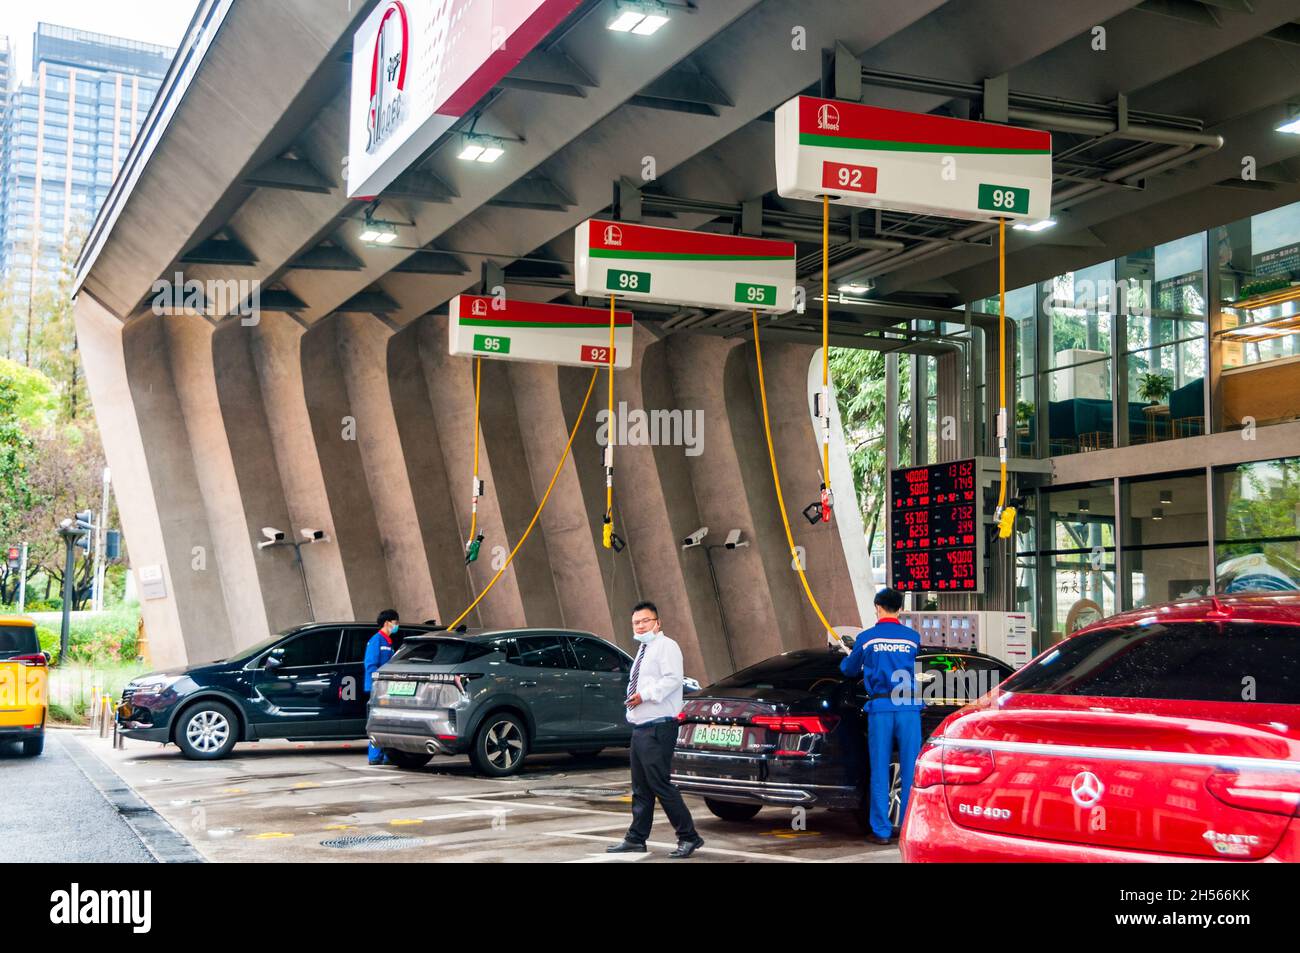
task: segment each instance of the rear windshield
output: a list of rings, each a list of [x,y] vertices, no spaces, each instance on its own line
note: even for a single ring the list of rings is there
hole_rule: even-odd
[[[453,639],[418,639],[414,638],[406,641],[395,653],[392,660],[397,661],[431,663],[442,665],[452,665],[473,660],[494,651],[493,646]]]
[[[34,628],[26,626],[0,626],[0,659],[10,658],[21,655],[32,655],[40,652],[39,642]]]
[[[1100,630],[1068,638],[1040,660],[1026,666],[1001,686],[1005,692],[1166,699],[1213,702],[1254,701],[1273,704],[1300,704],[1300,627],[1267,623],[1207,621],[1136,625]]]
[[[771,658],[742,670],[710,686],[710,690],[732,688],[754,688],[780,690],[811,691],[830,678],[837,684],[842,680],[839,668],[840,653],[824,652],[797,652]]]

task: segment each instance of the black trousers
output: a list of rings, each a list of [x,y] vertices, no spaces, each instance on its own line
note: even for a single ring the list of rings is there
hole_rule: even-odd
[[[690,814],[680,793],[670,780],[671,766],[678,728],[676,721],[633,728],[630,751],[633,807],[633,819],[625,839],[630,842],[643,844],[648,840],[652,826],[655,800],[657,797],[675,831],[679,841],[693,841],[698,837]]]

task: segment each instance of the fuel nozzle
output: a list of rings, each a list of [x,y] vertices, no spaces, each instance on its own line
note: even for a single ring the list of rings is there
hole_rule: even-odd
[[[479,556],[481,545],[484,538],[484,534],[479,534],[467,542],[465,552],[465,564],[468,565],[476,561]]]

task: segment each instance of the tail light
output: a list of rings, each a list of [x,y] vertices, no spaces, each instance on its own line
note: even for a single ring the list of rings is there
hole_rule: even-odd
[[[21,663],[25,665],[32,666],[46,667],[48,663],[46,657],[42,654],[37,654],[33,655],[25,655],[15,656],[8,659],[6,661]]]
[[[921,789],[938,784],[961,785],[980,783],[989,777],[996,767],[992,752],[984,749],[957,747],[931,743],[925,745],[919,754],[915,769],[913,788]]]
[[[1242,809],[1286,816],[1300,816],[1300,774],[1263,771],[1235,771],[1219,770],[1206,779],[1206,787],[1215,798],[1228,805]]]
[[[804,715],[768,716],[764,715],[751,718],[753,725],[765,728],[783,734],[825,734],[833,731],[839,721],[838,716]]]

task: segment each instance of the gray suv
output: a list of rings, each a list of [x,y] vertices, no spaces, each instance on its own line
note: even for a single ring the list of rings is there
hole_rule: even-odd
[[[479,772],[497,778],[515,773],[529,752],[567,751],[577,756],[592,755],[607,747],[628,747],[631,727],[626,720],[624,703],[632,660],[618,648],[590,633],[547,629],[514,629],[410,636],[375,676],[368,708],[367,735],[398,767],[419,768],[437,754],[468,754]]]

